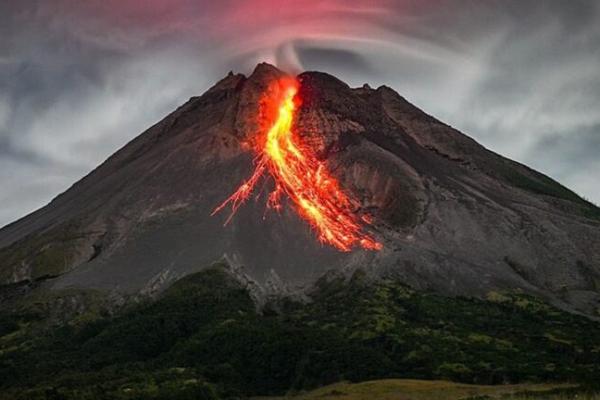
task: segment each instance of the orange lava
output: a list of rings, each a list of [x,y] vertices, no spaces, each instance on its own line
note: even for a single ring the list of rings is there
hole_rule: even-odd
[[[298,214],[312,226],[317,234],[319,241],[333,246],[341,251],[349,251],[354,247],[360,247],[371,250],[380,250],[383,246],[363,230],[363,224],[369,224],[370,220],[368,216],[358,217],[354,211],[359,203],[342,191],[336,178],[331,175],[325,163],[319,160],[312,149],[303,145],[299,137],[292,129],[293,121],[299,100],[296,95],[298,91],[298,84],[295,79],[285,78],[275,82],[265,95],[261,104],[261,112],[263,119],[267,120],[266,134],[259,135],[254,146],[257,155],[254,172],[234,193],[213,211],[213,215],[228,205],[232,206],[232,211],[226,222],[228,223],[242,203],[248,199],[257,183],[267,170],[275,182],[275,190],[269,195],[267,204],[268,208],[281,209],[280,199],[284,193],[291,199]]]

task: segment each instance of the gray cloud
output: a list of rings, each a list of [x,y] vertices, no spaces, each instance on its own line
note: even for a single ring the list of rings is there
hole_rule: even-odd
[[[423,109],[472,136],[491,149],[541,170],[593,201],[600,203],[600,179],[597,159],[600,152],[600,68],[600,10],[597,2],[587,1],[564,2],[560,1],[531,2],[515,1],[490,2],[446,1],[431,9],[421,10],[390,34],[412,35],[404,43],[352,46],[352,51],[369,63],[371,83],[390,85]],[[356,85],[368,80],[366,76],[340,69],[340,77]],[[326,64],[312,59],[310,68],[318,69]]]
[[[600,202],[599,160],[600,144],[600,10],[596,1],[489,1],[461,0],[436,2],[379,0],[353,4],[340,0],[271,1],[267,0],[210,2],[193,0],[151,0],[143,3],[132,0],[94,0],[90,1],[60,0],[5,2],[0,5],[0,226],[45,204],[129,140],[189,98],[200,93],[231,69],[246,73],[262,59],[290,69],[325,70],[356,86],[387,84],[430,113],[470,135],[492,149],[541,170],[594,201]]]

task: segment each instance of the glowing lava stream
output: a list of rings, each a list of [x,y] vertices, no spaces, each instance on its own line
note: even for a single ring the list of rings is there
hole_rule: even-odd
[[[356,246],[378,251],[383,246],[363,230],[363,223],[368,224],[371,220],[366,216],[359,218],[353,210],[358,202],[350,198],[342,191],[338,182],[329,172],[324,162],[318,160],[313,151],[301,143],[298,136],[291,130],[297,105],[298,84],[296,80],[288,78],[277,81],[263,100],[263,115],[271,106],[274,115],[270,119],[275,121],[268,130],[267,134],[260,137],[255,146],[258,155],[256,159],[254,173],[227,199],[213,211],[212,216],[231,203],[232,212],[225,224],[229,222],[241,204],[248,199],[261,176],[268,171],[275,181],[276,188],[269,196],[267,204],[269,208],[281,209],[280,199],[284,192],[291,199],[298,214],[314,228],[320,241],[333,246],[342,251],[349,251]]]

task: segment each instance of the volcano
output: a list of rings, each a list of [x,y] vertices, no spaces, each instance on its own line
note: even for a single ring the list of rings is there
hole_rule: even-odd
[[[350,276],[359,269],[374,281],[389,279],[446,295],[484,297],[495,291],[514,290],[539,296],[564,309],[596,316],[600,305],[600,209],[543,174],[491,152],[468,137],[417,108],[387,86],[352,88],[329,74],[308,71],[291,78],[273,66],[262,63],[248,76],[230,73],[200,97],[195,97],[122,148],[97,168],[43,208],[0,230],[0,283],[22,285],[25,291],[97,290],[126,297],[159,293],[177,280],[221,260],[230,267],[231,273],[250,287],[257,298],[290,294],[304,295],[320,278],[331,275]],[[276,123],[281,102],[265,105],[265,94],[289,102],[293,116],[279,133],[293,133],[293,138],[277,137],[277,155],[265,159],[269,129]],[[293,94],[274,96],[273,83],[293,80]],[[275,157],[284,157],[286,164],[278,164]]]

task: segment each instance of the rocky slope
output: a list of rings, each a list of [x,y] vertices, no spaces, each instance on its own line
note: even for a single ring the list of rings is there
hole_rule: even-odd
[[[544,175],[487,150],[468,137],[419,110],[388,87],[352,89],[334,77],[317,71],[299,74],[301,104],[295,128],[326,159],[332,171],[374,217],[377,238],[384,244],[383,250],[342,253],[319,244],[306,224],[287,206],[279,213],[265,212],[264,197],[245,203],[228,226],[222,226],[227,214],[210,217],[211,210],[234,191],[252,170],[252,154],[243,148],[245,139],[256,132],[256,118],[261,92],[283,72],[267,64],[260,64],[250,76],[230,74],[201,96],[192,99],[121,149],[95,170],[43,208],[0,230],[0,282],[10,285],[15,297],[28,290],[97,289],[117,295],[153,294],[178,279],[225,257],[235,274],[253,288],[258,298],[270,294],[301,293],[328,272],[347,274],[362,268],[370,279],[392,278],[418,289],[427,289],[450,295],[483,296],[498,290],[518,290],[541,296],[566,309],[596,316],[600,303],[600,210]],[[14,289],[19,281],[25,289]]]

